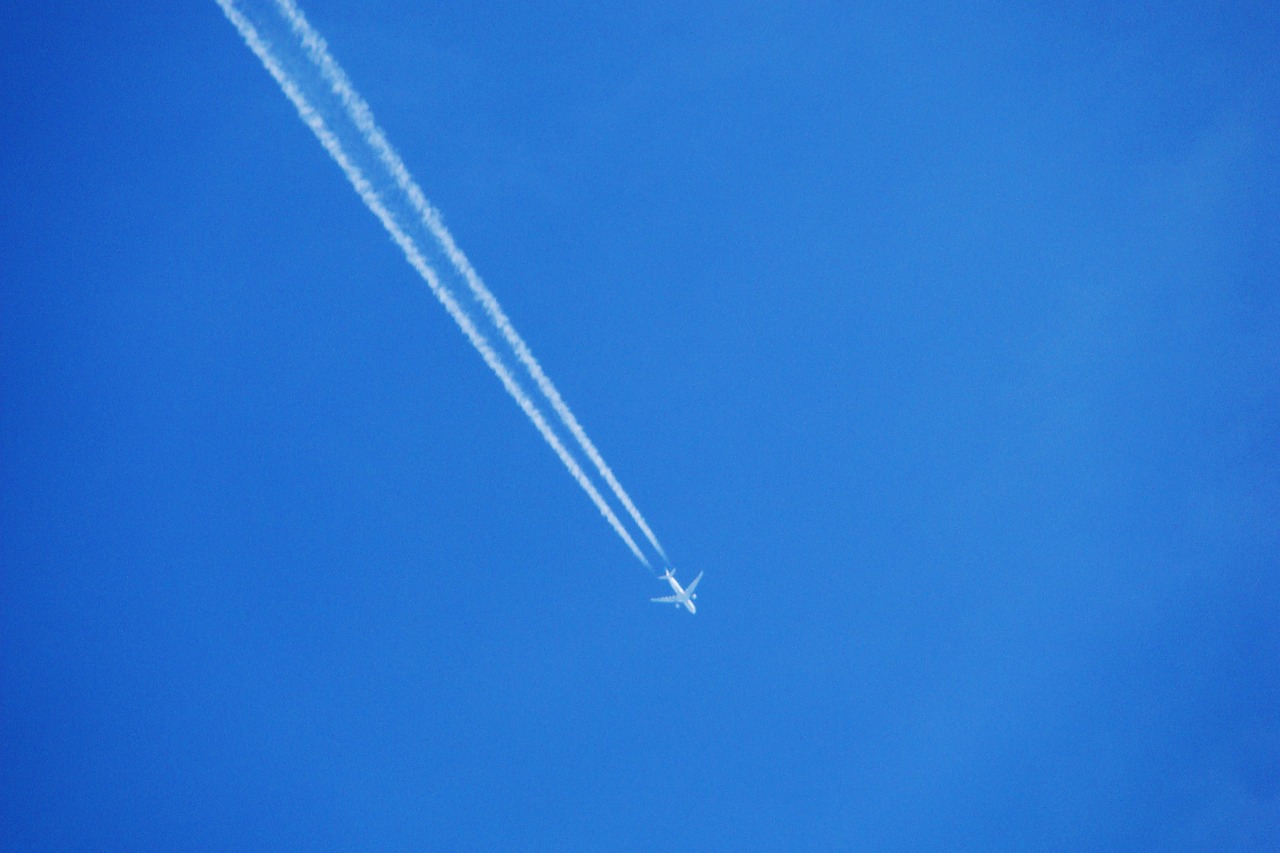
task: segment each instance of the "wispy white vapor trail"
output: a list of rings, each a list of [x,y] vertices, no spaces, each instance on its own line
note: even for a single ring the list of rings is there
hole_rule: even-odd
[[[465,279],[468,286],[557,414],[651,544],[665,560],[665,552],[645,520],[602,457],[530,350],[445,227],[437,210],[429,203],[376,122],[368,105],[354,88],[344,71],[329,52],[325,41],[311,25],[293,0],[275,0],[276,4],[305,48],[310,59],[320,71],[369,146],[375,150],[380,160],[430,232],[439,242],[450,262]]]
[[[539,409],[515,380],[504,363],[427,261],[419,247],[400,224],[359,166],[343,147],[340,140],[283,65],[254,25],[236,7],[233,0],[216,0],[227,18],[234,25],[246,44],[259,59],[325,149],[342,170],[366,206],[379,220],[415,270],[425,282],[484,360],[606,519],[636,557],[648,567],[648,561],[613,511],[550,427]]]

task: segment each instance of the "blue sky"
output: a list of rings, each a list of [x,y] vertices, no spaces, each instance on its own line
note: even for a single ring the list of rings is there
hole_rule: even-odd
[[[397,4],[341,1],[303,7],[686,577],[706,571],[695,618],[647,602],[663,589],[628,553],[408,266],[214,3],[77,9],[13,6],[0,13],[4,167],[0,304],[0,842],[7,849],[938,849],[1263,850],[1280,832],[1280,307],[1276,295],[1280,183],[1280,20],[1266,4],[1078,4],[1066,10],[992,4],[957,10],[926,4]]]

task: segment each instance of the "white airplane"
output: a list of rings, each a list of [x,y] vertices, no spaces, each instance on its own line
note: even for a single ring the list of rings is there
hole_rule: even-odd
[[[696,612],[696,607],[693,601],[696,597],[694,591],[702,576],[702,571],[687,588],[683,590],[675,578],[673,569],[668,568],[663,577],[669,583],[676,594],[671,596],[650,599],[651,601],[661,603],[673,603],[677,608],[683,605],[691,614]]]

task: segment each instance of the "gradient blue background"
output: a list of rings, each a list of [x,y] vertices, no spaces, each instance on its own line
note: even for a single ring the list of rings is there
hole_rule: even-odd
[[[1273,4],[1019,4],[529,3],[316,3],[303,6],[687,577],[706,570],[696,618],[647,603],[661,588],[628,554],[413,273],[213,3],[7,4],[0,16],[0,201],[0,845],[7,849],[487,849],[1270,850],[1280,836],[1280,79],[1280,22]]]

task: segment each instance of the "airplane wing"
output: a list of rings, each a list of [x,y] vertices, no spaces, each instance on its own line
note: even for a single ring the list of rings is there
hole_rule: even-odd
[[[694,590],[701,579],[704,573],[700,572],[693,582],[689,584],[689,586],[685,588],[685,592],[686,596],[691,596]]]
[[[680,596],[671,596],[651,599],[652,602],[665,603],[675,603],[680,601]]]

